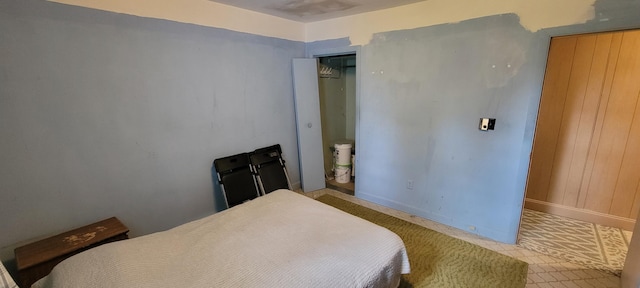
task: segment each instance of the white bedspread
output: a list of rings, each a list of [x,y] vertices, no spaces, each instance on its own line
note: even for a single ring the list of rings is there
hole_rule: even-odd
[[[382,227],[291,191],[279,190],[267,195],[208,217],[188,223],[166,231],[101,246],[79,254],[64,261],[54,268],[50,275],[37,282],[33,287],[255,287],[397,287],[401,275],[409,272],[409,264],[403,242],[397,235]]]

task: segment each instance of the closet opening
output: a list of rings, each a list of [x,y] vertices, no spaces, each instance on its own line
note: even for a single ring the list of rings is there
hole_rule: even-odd
[[[325,177],[327,187],[349,194],[354,196],[355,186],[355,168],[356,126],[356,54],[341,55],[322,57],[318,57],[318,79],[321,121],[322,127],[322,141]]]

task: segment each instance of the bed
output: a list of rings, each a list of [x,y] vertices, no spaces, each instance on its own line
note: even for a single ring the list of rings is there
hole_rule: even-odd
[[[256,199],[204,218],[190,222],[169,230],[97,247],[74,256],[58,264],[49,275],[35,283],[32,287],[398,287],[402,274],[410,273],[409,263],[403,242],[397,235],[387,229],[294,192],[286,190],[278,190]]]

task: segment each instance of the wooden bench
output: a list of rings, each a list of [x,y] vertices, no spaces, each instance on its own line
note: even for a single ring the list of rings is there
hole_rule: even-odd
[[[18,272],[18,283],[20,287],[29,287],[38,280],[49,274],[53,267],[65,259],[86,250],[111,242],[128,239],[128,235],[129,229],[114,217],[107,219],[54,236],[23,246],[19,247],[15,249],[15,255]]]

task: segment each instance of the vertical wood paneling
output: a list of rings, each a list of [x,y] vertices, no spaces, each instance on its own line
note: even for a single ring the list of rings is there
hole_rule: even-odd
[[[617,33],[612,33],[611,45],[610,47],[607,68],[601,94],[600,102],[597,113],[595,125],[593,130],[593,134],[581,182],[580,191],[578,198],[577,208],[585,208],[585,204],[587,196],[588,187],[591,180],[590,176],[592,173],[595,161],[603,125],[608,104],[614,77],[620,49],[622,42],[623,32],[619,32]]]
[[[564,192],[564,199],[560,204],[566,205],[572,207],[576,207],[580,193],[580,189],[587,160],[588,153],[592,143],[591,139],[593,135],[604,82],[607,70],[607,65],[609,60],[609,56],[613,35],[609,33],[607,34],[601,34],[596,36],[596,42],[590,71],[579,121],[575,139],[573,153],[571,156],[571,162],[566,179],[566,186]]]
[[[613,215],[630,218],[637,216],[637,210],[634,215],[633,207],[636,199],[638,199],[637,191],[640,180],[640,101],[637,101],[636,108],[633,124],[632,124],[622,163],[609,213]]]
[[[574,53],[574,57],[564,103],[555,152],[548,191],[547,201],[553,203],[563,203],[569,173],[574,152],[578,128],[581,120],[582,110],[596,44],[597,35],[590,35],[578,37]]]
[[[527,197],[532,199],[541,200],[546,200],[557,141],[568,84],[571,72],[574,52],[577,40],[574,36],[573,37],[557,38],[551,42],[541,101],[538,118],[538,127],[545,127],[542,129],[537,128],[532,154],[527,191]]]
[[[640,60],[640,31],[624,32],[624,39],[627,44],[625,48],[629,49],[629,53],[635,54],[633,58],[629,59],[630,72],[619,76],[625,79],[620,81],[627,85],[620,88],[622,93],[632,100],[636,101],[635,109],[623,155],[620,171],[617,180],[610,209],[609,214],[625,217],[634,217],[637,215],[632,215],[632,209],[636,194],[638,183],[640,180],[640,103],[637,98],[640,93]]]
[[[635,219],[640,210],[640,30],[572,36],[552,39],[538,118],[527,187],[527,199],[561,207],[577,208],[581,211],[592,211],[590,215],[603,215],[595,212],[611,215],[610,219]]]
[[[610,213],[613,197],[621,167],[637,102],[637,91],[639,84],[636,63],[640,56],[634,44],[635,39],[624,32],[619,57],[624,60],[617,63],[608,105],[605,116],[597,152],[592,172],[590,176],[591,180],[588,188],[585,208],[602,213]]]

